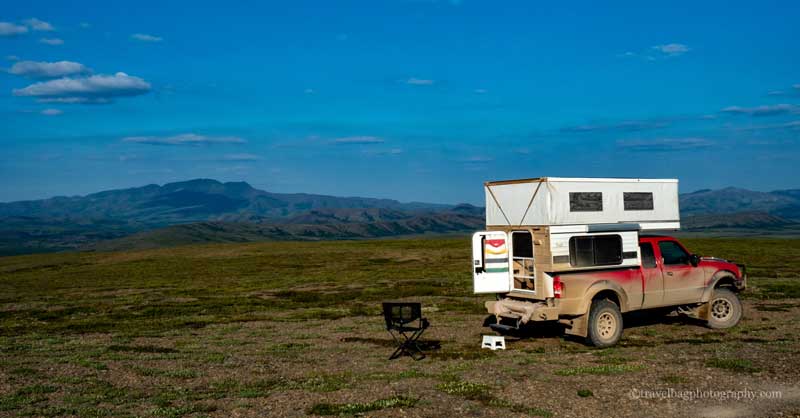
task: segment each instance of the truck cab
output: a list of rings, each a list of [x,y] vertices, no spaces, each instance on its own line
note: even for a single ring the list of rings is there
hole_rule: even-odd
[[[701,257],[693,254],[675,238],[663,236],[645,236],[640,237],[639,242],[643,280],[643,308],[648,308],[689,304],[708,299],[708,287],[717,283],[710,283],[723,278],[727,279],[723,284],[739,291],[745,288],[743,266],[721,259],[709,257]]]

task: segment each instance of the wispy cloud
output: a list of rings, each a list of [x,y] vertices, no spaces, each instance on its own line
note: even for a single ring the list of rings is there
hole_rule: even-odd
[[[18,36],[24,34],[28,32],[28,28],[26,26],[20,25],[8,22],[0,22],[0,36],[5,37],[9,37]]]
[[[57,46],[65,44],[63,40],[59,38],[41,38],[39,42],[45,44],[53,46]]]
[[[390,149],[367,149],[363,151],[363,154],[373,156],[394,156],[402,154],[403,152],[402,148],[392,148]]]
[[[494,161],[494,158],[486,156],[471,156],[473,157],[469,157],[459,160],[462,162],[470,164],[486,164],[491,162]]]
[[[138,41],[147,42],[159,42],[163,41],[163,38],[161,37],[149,34],[140,33],[136,33],[131,35],[131,38]]]
[[[670,125],[669,123],[662,121],[624,121],[619,123],[609,124],[593,124],[570,126],[561,128],[561,132],[566,133],[585,133],[608,132],[635,132],[658,129],[664,128]]]
[[[31,18],[29,19],[23,20],[23,23],[30,28],[35,31],[54,31],[55,29],[51,24],[45,21],[35,18]]]
[[[239,137],[231,136],[212,136],[200,135],[192,133],[188,133],[170,136],[134,136],[122,138],[121,142],[154,145],[185,146],[194,146],[216,144],[239,144],[246,143],[246,140]]]
[[[679,43],[669,43],[667,44],[656,45],[642,51],[628,51],[618,54],[617,57],[624,58],[640,58],[649,61],[657,61],[663,59],[681,56],[692,50],[687,45]]]
[[[53,80],[35,83],[24,88],[12,90],[15,96],[34,97],[43,102],[76,103],[110,103],[116,98],[135,96],[145,94],[150,91],[151,85],[143,79],[119,72],[114,75],[97,75],[81,78],[61,78]]]
[[[331,142],[336,145],[357,145],[380,144],[385,142],[384,138],[373,136],[352,136],[350,137],[344,137],[335,139]]]
[[[262,160],[262,157],[254,154],[244,153],[237,154],[227,154],[222,157],[221,160],[226,161],[235,161],[239,162],[256,161]]]
[[[790,122],[775,124],[756,126],[742,127],[737,130],[744,131],[751,131],[774,130],[781,130],[796,131],[800,131],[800,121],[790,121]]]
[[[647,140],[643,139],[627,140],[620,140],[616,143],[618,147],[629,151],[638,152],[669,152],[707,148],[715,145],[714,142],[704,138],[662,138],[660,139],[653,139]]]
[[[45,109],[40,112],[42,115],[49,116],[55,116],[63,114],[62,110],[51,108],[47,108],[49,109]]]
[[[87,74],[91,72],[89,68],[80,63],[69,61],[48,62],[26,61],[18,61],[10,68],[9,73],[16,75],[37,79],[46,78],[56,78],[70,76]]]
[[[668,43],[670,44],[656,45],[651,48],[665,55],[670,56],[679,56],[684,54],[690,51],[690,49],[687,45],[679,43]]]
[[[782,90],[776,90],[768,92],[768,95],[773,96],[800,96],[800,84],[795,84],[790,88]]]
[[[768,105],[753,107],[746,107],[732,106],[722,109],[721,112],[729,114],[734,114],[747,115],[756,117],[773,116],[777,115],[794,114],[800,113],[800,107],[792,104],[777,104],[775,105]]]
[[[424,79],[413,77],[412,77],[405,80],[405,84],[412,85],[424,86],[425,85],[431,85],[435,84],[435,80],[429,79]]]

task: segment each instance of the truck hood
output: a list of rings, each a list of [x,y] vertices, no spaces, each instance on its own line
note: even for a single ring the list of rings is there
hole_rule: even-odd
[[[702,256],[698,265],[709,269],[707,271],[711,272],[721,270],[727,270],[733,273],[737,279],[743,278],[745,266],[723,258]]]

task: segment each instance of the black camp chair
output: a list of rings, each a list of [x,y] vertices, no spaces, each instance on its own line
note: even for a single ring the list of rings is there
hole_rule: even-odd
[[[398,346],[389,359],[394,359],[406,354],[410,356],[415,360],[420,360],[426,357],[417,341],[422,334],[430,325],[427,319],[422,317],[421,307],[421,303],[405,302],[383,302],[383,312],[386,324],[387,331],[391,334]]]

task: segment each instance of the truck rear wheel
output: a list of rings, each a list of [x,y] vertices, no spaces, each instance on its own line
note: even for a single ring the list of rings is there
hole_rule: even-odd
[[[615,345],[621,337],[623,329],[623,320],[618,306],[613,302],[607,299],[593,301],[589,314],[588,325],[587,342],[592,345],[599,348],[607,347]]]
[[[738,324],[742,315],[742,305],[735,293],[728,289],[722,288],[716,288],[713,292],[709,305],[709,310],[707,323],[710,328],[717,329],[723,329],[732,327]]]

